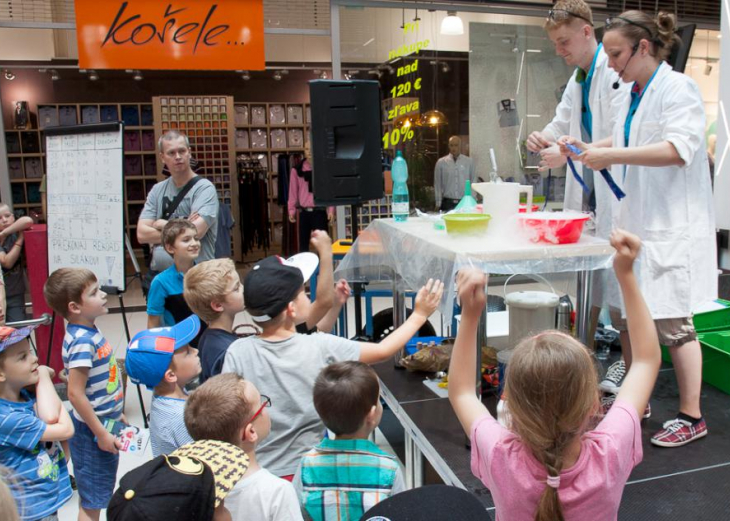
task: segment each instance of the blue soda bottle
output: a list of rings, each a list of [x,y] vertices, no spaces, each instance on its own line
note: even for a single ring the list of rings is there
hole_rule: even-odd
[[[406,161],[403,157],[401,151],[397,151],[396,156],[392,164],[391,174],[393,182],[392,205],[392,214],[396,222],[406,222],[409,214],[409,194],[407,184],[408,174],[408,170]]]

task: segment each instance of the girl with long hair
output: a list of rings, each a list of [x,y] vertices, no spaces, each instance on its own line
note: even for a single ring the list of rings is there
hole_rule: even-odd
[[[457,280],[462,308],[462,319],[454,347],[449,372],[449,399],[464,430],[471,436],[471,470],[490,490],[496,506],[497,520],[522,521],[601,521],[616,520],[623,488],[632,470],[642,459],[640,420],[655,382],[660,364],[660,351],[655,327],[640,291],[632,268],[642,245],[636,236],[617,230],[610,238],[616,251],[614,269],[625,300],[634,360],[614,405],[605,417],[601,419],[596,366],[591,351],[571,336],[557,331],[548,331],[525,339],[516,347],[507,369],[505,392],[510,413],[509,428],[505,428],[495,420],[474,392],[476,330],[486,301],[486,274],[476,270],[461,271]]]

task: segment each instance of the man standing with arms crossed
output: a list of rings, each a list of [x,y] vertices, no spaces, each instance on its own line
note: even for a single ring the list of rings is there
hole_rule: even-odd
[[[172,259],[161,246],[161,232],[170,218],[186,218],[194,224],[198,231],[197,238],[202,242],[198,263],[215,258],[215,248],[219,203],[215,186],[208,180],[195,174],[190,165],[190,148],[188,139],[184,134],[171,130],[162,135],[158,142],[158,150],[161,159],[171,173],[169,178],[154,185],[148,196],[137,224],[137,238],[140,243],[152,245],[152,260],[144,282],[147,288],[156,274],[164,270],[172,264]]]

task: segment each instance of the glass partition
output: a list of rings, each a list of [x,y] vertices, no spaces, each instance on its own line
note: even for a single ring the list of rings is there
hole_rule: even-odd
[[[446,11],[371,7],[363,0],[363,7],[339,6],[341,71],[345,79],[374,79],[380,82],[383,99],[381,108],[384,157],[386,164],[401,149],[409,164],[409,189],[412,206],[427,212],[434,209],[434,168],[438,159],[448,154],[448,138],[454,134],[462,139],[462,152],[474,159],[478,176],[487,181],[492,171],[490,149],[494,150],[498,173],[502,178],[534,185],[534,196],[547,198],[549,208],[561,209],[565,183],[565,170],[541,173],[537,172],[538,158],[525,149],[525,140],[531,131],[542,129],[551,119],[572,71],[556,53],[542,26],[545,18],[484,13],[457,13],[463,23],[463,35],[446,35],[441,30]],[[717,77],[718,40],[716,31],[698,31],[686,72],[698,81],[707,105],[709,125],[716,119],[719,87]],[[370,211],[363,224],[383,214]],[[377,209],[388,208],[387,202],[378,202]]]

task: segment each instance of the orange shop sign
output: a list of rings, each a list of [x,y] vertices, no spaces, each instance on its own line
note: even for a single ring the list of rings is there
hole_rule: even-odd
[[[261,70],[265,69],[263,14],[263,0],[75,0],[75,4],[80,68],[95,69],[124,69]]]

